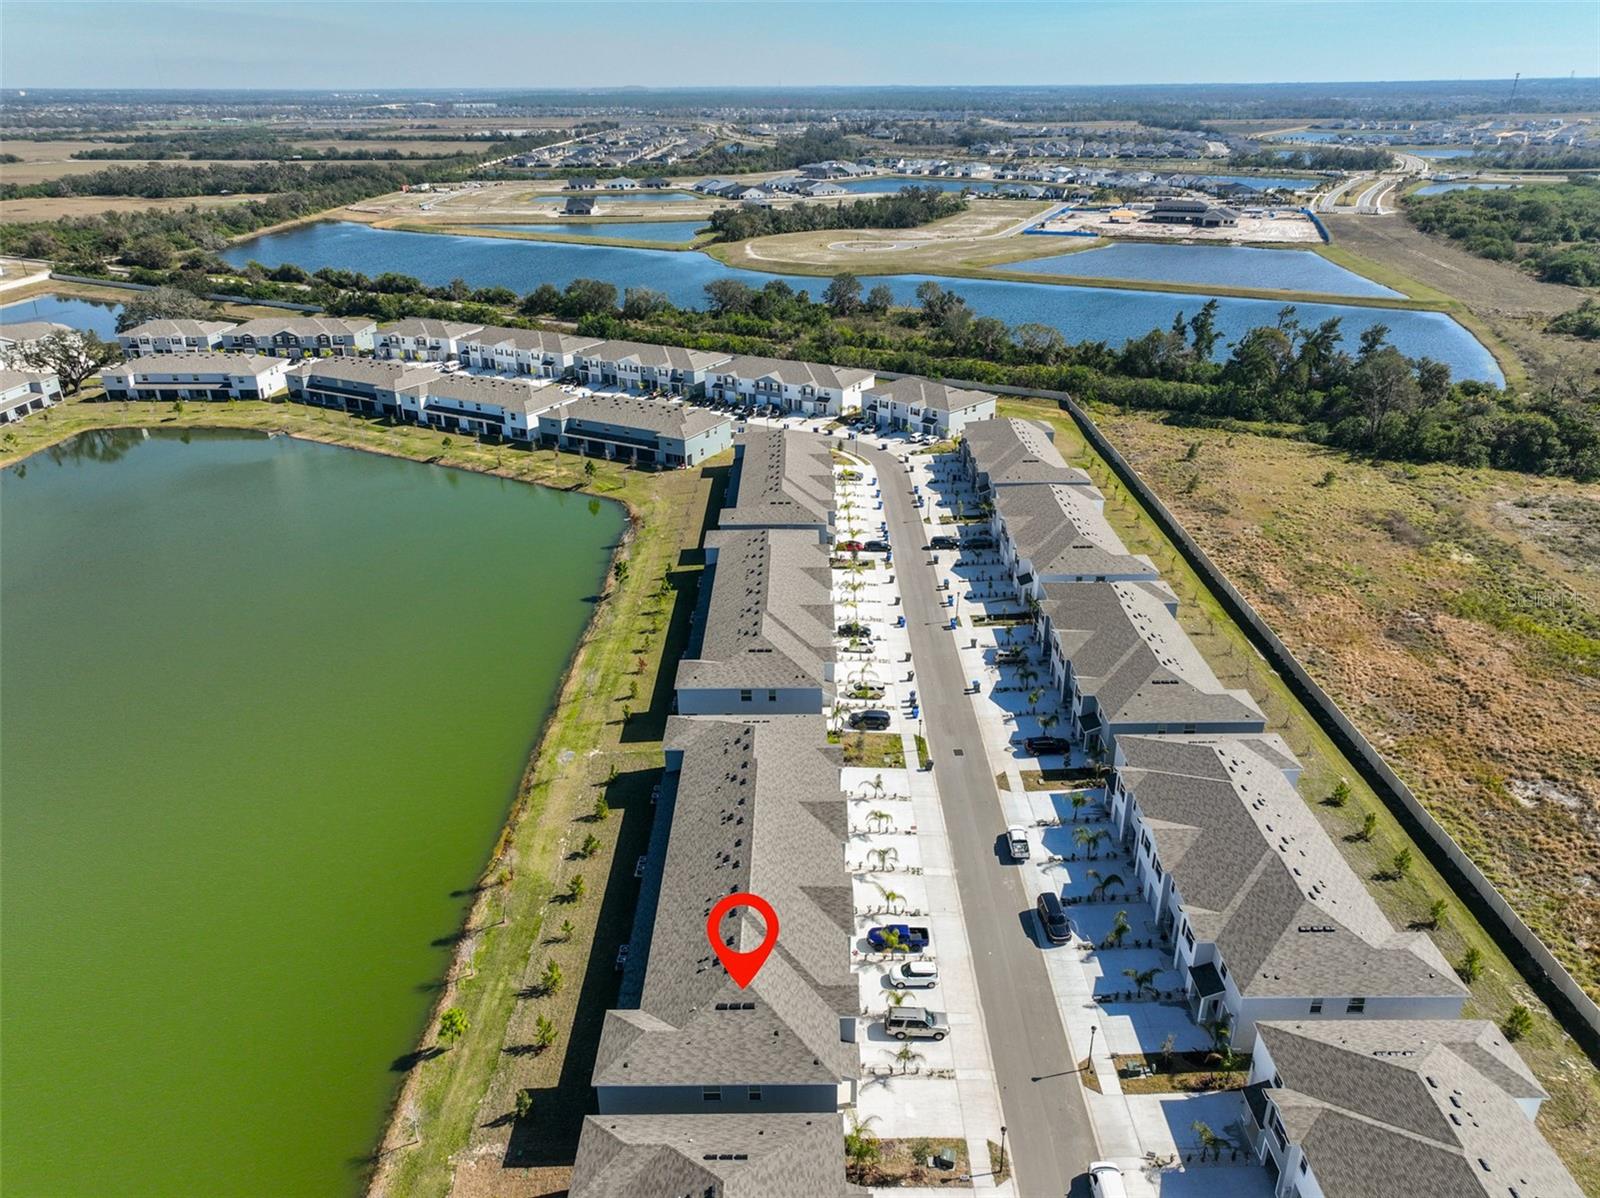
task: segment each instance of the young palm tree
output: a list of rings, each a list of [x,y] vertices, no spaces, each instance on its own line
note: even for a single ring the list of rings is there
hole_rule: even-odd
[[[897,849],[892,846],[870,850],[869,855],[876,858],[878,871],[885,870],[890,861],[898,862],[899,855]]]
[[[880,831],[892,824],[893,820],[891,813],[876,809],[867,813],[866,819],[869,825],[877,825]]]
[[[895,1061],[900,1065],[902,1074],[908,1073],[912,1064],[925,1061],[925,1056],[917,1051],[909,1044],[902,1044],[894,1054]]]
[[[844,1137],[846,1154],[854,1173],[853,1181],[865,1182],[868,1167],[880,1160],[881,1150],[877,1136],[869,1130],[869,1125],[877,1121],[876,1115],[863,1119],[853,1110],[850,1114],[850,1126]]]
[[[1105,945],[1114,948],[1119,947],[1122,941],[1131,929],[1125,910],[1119,910],[1116,914],[1111,928],[1108,932],[1104,942]]]
[[[880,884],[877,886],[888,910],[892,913],[896,913],[905,900],[905,896]]]
[[[1113,872],[1104,876],[1097,887],[1097,897],[1103,898],[1107,892],[1114,886],[1122,884],[1124,880],[1120,874]]]
[[[890,953],[896,953],[904,950],[905,943],[899,932],[892,928],[884,929],[882,937],[883,951]]]
[[[1146,989],[1150,989],[1153,994],[1157,992],[1154,983],[1154,979],[1159,971],[1157,967],[1144,970],[1139,970],[1132,968],[1127,968],[1122,971],[1124,976],[1128,977],[1136,986],[1136,996],[1141,996]]]
[[[1089,800],[1088,794],[1083,792],[1076,792],[1070,796],[1070,801],[1073,811],[1073,820],[1077,823],[1082,808],[1088,804]]]
[[[1079,827],[1074,832],[1073,838],[1075,844],[1085,847],[1091,859],[1096,856],[1099,842],[1108,835],[1104,830],[1085,827]]]

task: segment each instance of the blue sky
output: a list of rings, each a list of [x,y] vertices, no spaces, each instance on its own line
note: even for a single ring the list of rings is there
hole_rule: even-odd
[[[0,87],[195,86],[342,88],[655,84],[1072,84],[1296,81],[1528,77],[1600,74],[1600,5],[1591,0],[1514,2],[1299,0],[1080,3],[922,2],[672,2],[484,3],[393,0],[253,3],[247,0],[171,3],[158,0],[5,0],[0,6]]]

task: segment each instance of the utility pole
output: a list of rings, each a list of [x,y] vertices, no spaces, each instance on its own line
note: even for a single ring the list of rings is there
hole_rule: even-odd
[[[1513,86],[1508,103],[1508,114],[1514,110],[1514,101],[1520,79],[1520,72],[1516,72],[1514,76]]]

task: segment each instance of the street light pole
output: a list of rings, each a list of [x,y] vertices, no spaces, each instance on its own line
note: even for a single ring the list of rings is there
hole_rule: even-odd
[[[1001,1130],[1002,1136],[1000,1147],[1000,1152],[999,1171],[1004,1174],[1006,1167],[1006,1143],[1007,1127],[1003,1124]]]
[[[1086,1070],[1091,1073],[1094,1072],[1093,1058],[1092,1060],[1095,1037],[1097,1030],[1097,1024],[1091,1024],[1091,1032],[1089,1044],[1088,1055],[1086,1059]]]

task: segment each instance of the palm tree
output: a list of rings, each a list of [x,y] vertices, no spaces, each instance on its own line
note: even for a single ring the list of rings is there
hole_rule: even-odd
[[[847,1158],[855,1174],[854,1178],[858,1183],[865,1181],[867,1168],[879,1160],[881,1155],[878,1137],[869,1130],[869,1125],[877,1121],[877,1116],[870,1116],[863,1120],[855,1111],[850,1113],[850,1126],[844,1137]]]
[[[1103,943],[1106,946],[1114,948],[1119,947],[1122,941],[1131,929],[1128,919],[1126,910],[1119,910],[1115,915],[1112,927],[1108,932]]]
[[[1201,1160],[1205,1159],[1208,1153],[1215,1151],[1220,1159],[1220,1139],[1208,1125],[1201,1121],[1194,1121],[1191,1128],[1201,1143]]]
[[[1122,884],[1124,880],[1121,875],[1114,872],[1104,876],[1095,888],[1094,897],[1103,898],[1106,892],[1113,886]]]
[[[926,1058],[909,1044],[902,1044],[894,1054],[894,1059],[901,1067],[901,1074],[908,1073],[913,1062],[923,1062]]]
[[[882,934],[882,943],[883,951],[889,953],[896,953],[904,950],[905,943],[899,932],[892,928],[885,928]]]
[[[1103,829],[1093,829],[1086,827],[1079,827],[1074,832],[1074,843],[1086,848],[1091,859],[1096,856],[1099,842],[1108,835]]]
[[[1157,967],[1144,970],[1139,970],[1132,968],[1127,968],[1122,971],[1124,976],[1128,977],[1136,986],[1136,996],[1141,996],[1147,987],[1153,994],[1157,993],[1157,989],[1154,985],[1154,979],[1159,971]]]
[[[909,990],[899,989],[891,989],[886,996],[888,1004],[893,1007],[898,1008],[908,1001],[911,996]]]
[[[892,814],[878,808],[867,813],[866,819],[869,825],[880,825],[880,830],[892,824],[893,820]]]
[[[898,911],[899,906],[905,902],[905,896],[878,883],[877,887],[889,911],[893,913]]]
[[[866,785],[874,794],[877,797],[881,799],[884,794],[886,789],[882,774],[878,773]]]
[[[1071,795],[1069,800],[1073,809],[1073,821],[1077,823],[1082,808],[1088,804],[1089,800],[1088,794],[1080,791]]]
[[[897,862],[899,857],[898,850],[892,846],[869,850],[869,856],[877,858],[877,870],[885,870],[891,860]]]

